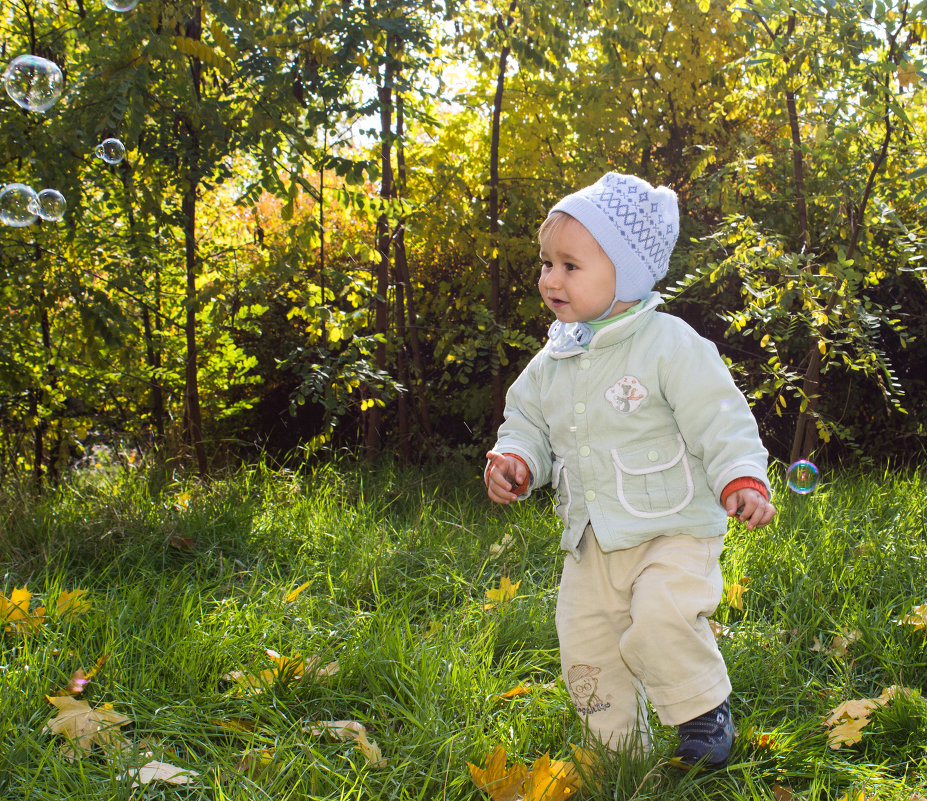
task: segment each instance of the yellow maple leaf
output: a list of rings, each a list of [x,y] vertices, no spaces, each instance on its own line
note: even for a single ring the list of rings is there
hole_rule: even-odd
[[[510,768],[506,768],[506,754],[503,746],[499,743],[485,761],[485,768],[480,768],[471,763],[467,763],[474,782],[478,788],[490,796],[493,801],[513,801],[522,797],[522,789],[528,773],[527,769],[524,765],[516,764]]]
[[[727,601],[729,606],[742,611],[744,609],[743,596],[747,589],[745,586],[739,583],[733,583],[728,587],[727,596]]]
[[[133,779],[132,788],[136,788],[143,784],[147,784],[156,780],[176,785],[191,783],[191,778],[200,775],[195,771],[179,768],[171,764],[159,761],[150,761],[141,767],[128,769],[123,775],[123,779]]]
[[[31,599],[33,594],[24,587],[18,589],[14,587],[9,600],[0,594],[0,623],[4,624],[4,631],[8,633],[15,633],[24,636],[35,633],[44,623],[45,607],[38,607],[30,612],[29,608]]]
[[[90,603],[88,598],[86,598],[87,590],[83,589],[77,589],[70,591],[64,591],[59,594],[56,600],[55,607],[55,614],[60,617],[66,619],[75,615],[86,613],[90,608]]]
[[[573,763],[550,759],[550,755],[546,754],[534,762],[524,782],[524,801],[562,801],[580,788],[582,784],[580,776]]]
[[[106,704],[101,707],[91,708],[86,701],[76,699],[68,695],[63,696],[46,696],[47,700],[57,709],[55,715],[47,721],[42,731],[64,735],[67,739],[67,745],[63,747],[64,753],[70,758],[79,758],[89,752],[95,743],[105,749],[122,750],[130,746],[118,728],[129,722],[129,718],[114,711],[111,704]]]
[[[515,596],[521,581],[512,583],[508,577],[501,577],[498,589],[488,589],[485,594],[487,601],[484,605],[484,609],[494,608],[498,606],[503,607],[509,604]]]

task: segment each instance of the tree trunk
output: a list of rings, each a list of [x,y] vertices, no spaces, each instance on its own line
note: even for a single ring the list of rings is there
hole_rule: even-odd
[[[499,150],[501,117],[507,61],[511,49],[509,43],[504,43],[501,49],[493,104],[491,126],[489,202],[489,226],[491,251],[489,263],[491,287],[490,294],[490,311],[496,324],[500,324],[501,311],[500,306],[500,272],[498,239],[499,225]],[[496,353],[491,356],[492,372],[492,427],[496,430],[503,420],[504,397],[500,362]],[[504,22],[501,15],[497,16],[496,26],[505,37],[513,21],[512,16],[516,8],[516,0],[512,0],[509,8],[508,17]]]
[[[394,64],[390,50],[398,44],[398,37],[389,37],[387,43],[387,56],[382,85],[377,87],[380,109],[381,165],[381,185],[380,196],[383,206],[376,225],[376,246],[378,255],[375,309],[375,332],[385,338],[388,332],[388,300],[390,265],[390,246],[391,232],[387,207],[393,197],[393,179],[391,158],[392,150],[392,100],[394,77]],[[382,408],[374,391],[367,413],[366,440],[366,454],[368,459],[375,459],[379,452],[381,441]],[[386,346],[384,341],[379,341],[375,351],[375,367],[382,372],[386,370]]]
[[[196,235],[197,190],[199,179],[199,125],[191,118],[184,122],[189,138],[189,145],[185,157],[186,186],[182,198],[182,212],[184,223],[186,282],[185,301],[186,314],[185,319],[186,351],[185,378],[185,407],[184,412],[187,439],[194,451],[200,476],[208,477],[208,463],[205,450],[198,384],[198,370],[197,317],[198,305],[196,282],[198,275],[198,265]],[[190,61],[191,78],[197,103],[200,99],[202,73],[200,59],[191,56]],[[186,36],[197,41],[201,40],[201,6],[195,6],[193,19],[186,24]]]

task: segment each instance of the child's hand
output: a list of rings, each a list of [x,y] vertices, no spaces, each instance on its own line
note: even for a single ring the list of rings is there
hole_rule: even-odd
[[[773,519],[776,513],[776,508],[766,498],[763,494],[753,488],[744,488],[733,492],[726,500],[725,507],[729,517],[735,517],[742,522],[746,523],[749,530],[765,526]]]
[[[510,455],[489,451],[486,456],[490,463],[486,476],[487,491],[490,499],[497,503],[506,504],[516,500],[518,496],[527,492],[530,479],[530,472],[522,461]]]

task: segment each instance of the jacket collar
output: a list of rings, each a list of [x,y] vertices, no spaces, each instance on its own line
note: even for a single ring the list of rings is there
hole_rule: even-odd
[[[650,317],[653,310],[664,301],[658,292],[652,292],[646,297],[644,307],[628,317],[624,317],[601,329],[595,333],[588,345],[588,349],[578,345],[576,347],[555,349],[551,345],[550,339],[544,349],[551,358],[558,359],[567,358],[598,349],[614,345],[633,335]]]

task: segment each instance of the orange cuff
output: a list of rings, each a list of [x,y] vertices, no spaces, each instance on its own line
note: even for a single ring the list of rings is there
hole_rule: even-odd
[[[503,452],[503,456],[509,456],[519,461],[525,466],[528,475],[526,479],[523,483],[516,486],[511,490],[517,495],[522,495],[528,492],[531,479],[531,471],[526,461],[520,456],[516,454],[507,452]],[[488,488],[489,471],[487,471],[484,479]]]
[[[738,490],[747,488],[754,489],[761,493],[768,502],[769,494],[767,488],[762,482],[755,478],[745,476],[733,480],[726,485],[721,494],[721,505],[724,506],[728,497],[734,492]]]

